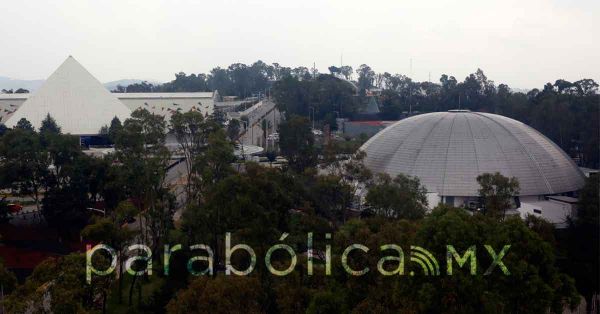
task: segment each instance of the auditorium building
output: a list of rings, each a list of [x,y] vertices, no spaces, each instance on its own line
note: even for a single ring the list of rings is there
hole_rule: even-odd
[[[401,120],[381,131],[367,141],[361,148],[366,154],[366,166],[376,173],[385,173],[393,177],[400,174],[418,177],[427,190],[429,207],[433,208],[440,203],[477,210],[481,205],[479,198],[479,185],[476,179],[480,174],[498,172],[507,177],[515,177],[520,183],[520,193],[515,199],[516,211],[524,217],[529,214],[543,217],[560,227],[565,226],[567,217],[573,215],[577,199],[572,196],[584,186],[584,175],[570,157],[554,143],[539,132],[523,123],[500,115],[462,110],[422,114]]]

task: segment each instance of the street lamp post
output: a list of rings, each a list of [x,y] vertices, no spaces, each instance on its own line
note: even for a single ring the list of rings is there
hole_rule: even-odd
[[[336,118],[335,122],[336,126],[336,132],[339,132],[340,131],[338,125],[338,121],[340,118],[340,113],[338,111],[334,111],[335,115],[336,113]]]
[[[250,126],[251,130],[250,130],[251,132],[250,145],[253,145],[253,127],[251,126],[249,121],[245,121],[241,120],[242,122],[243,123],[244,123],[246,131],[246,136],[248,133],[248,129]]]

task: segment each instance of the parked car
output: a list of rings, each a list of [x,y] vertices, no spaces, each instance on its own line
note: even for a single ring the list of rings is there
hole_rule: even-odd
[[[19,213],[23,208],[23,206],[19,204],[11,203],[7,205],[10,212],[13,214]]]

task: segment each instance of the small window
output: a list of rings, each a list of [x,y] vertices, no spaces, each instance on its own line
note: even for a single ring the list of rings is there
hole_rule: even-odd
[[[533,212],[536,214],[541,214],[542,212],[542,210],[540,209],[533,209]]]

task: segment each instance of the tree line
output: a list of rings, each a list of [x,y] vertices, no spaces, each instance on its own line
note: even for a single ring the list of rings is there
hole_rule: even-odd
[[[319,75],[315,80],[305,80],[295,77],[288,77],[276,82],[273,87],[272,94],[278,106],[287,116],[298,115],[316,119],[319,126],[329,125],[332,129],[336,128],[335,118],[361,119],[360,112],[365,108],[369,98],[374,97],[377,101],[381,112],[376,116],[369,116],[369,119],[398,120],[413,114],[461,109],[499,114],[515,119],[533,127],[556,143],[582,166],[596,168],[600,167],[600,157],[597,146],[600,141],[600,98],[598,94],[598,85],[593,79],[584,79],[574,82],[570,82],[560,79],[545,85],[540,89],[535,88],[525,93],[512,91],[508,85],[502,84],[497,85],[485,75],[481,68],[469,75],[461,82],[454,77],[443,74],[438,82],[417,82],[402,74],[377,73],[364,63],[356,71],[357,80],[350,85],[348,81],[340,78],[339,68],[330,68],[331,73]]]
[[[119,86],[112,92],[202,92],[219,91],[220,95],[236,96],[243,98],[250,97],[259,93],[265,94],[271,85],[271,82],[279,80],[285,77],[292,76],[307,79],[313,77],[310,70],[305,67],[299,67],[293,68],[282,66],[277,63],[267,64],[259,60],[251,64],[235,63],[225,68],[217,67],[213,68],[209,73],[188,74],[181,72],[175,74],[175,79],[167,83],[155,85],[147,82],[136,83],[125,86]]]
[[[506,84],[497,84],[486,76],[480,68],[470,74],[461,81],[450,74],[442,74],[437,82],[424,81],[420,82],[402,74],[378,73],[365,63],[354,69],[350,66],[330,66],[327,73],[321,73],[315,68],[283,66],[277,63],[269,64],[259,60],[251,64],[234,63],[226,68],[216,67],[208,73],[188,74],[182,72],[175,74],[175,79],[167,83],[155,85],[146,82],[117,87],[116,92],[197,92],[218,90],[221,95],[231,95],[243,98],[265,93],[273,96],[281,110],[288,115],[310,116],[321,126],[327,124],[334,130],[337,126],[335,118],[360,119],[360,112],[365,107],[367,95],[375,95],[382,112],[375,118],[385,120],[398,120],[410,114],[462,109],[500,114],[528,124],[555,142],[582,166],[598,168],[600,157],[596,148],[599,141],[599,113],[598,83],[591,79],[584,78],[574,82],[559,79],[526,92],[514,91]]]
[[[124,261],[129,244],[144,243],[153,252],[154,275],[94,277],[90,285],[86,284],[85,255],[77,252],[45,261],[37,267],[24,283],[17,284],[10,272],[0,265],[0,277],[7,297],[3,304],[8,313],[49,310],[59,313],[97,313],[101,312],[160,313],[216,312],[223,313],[357,313],[408,312],[453,313],[558,312],[579,302],[579,292],[589,297],[599,289],[591,273],[597,265],[597,240],[598,212],[597,177],[588,181],[581,200],[582,209],[566,233],[556,233],[551,225],[539,219],[505,218],[502,211],[518,188],[518,182],[498,175],[487,175],[479,178],[486,211],[470,215],[462,209],[440,206],[427,215],[425,191],[418,179],[401,175],[395,178],[372,173],[363,165],[364,154],[359,152],[349,160],[341,158],[339,144],[332,141],[316,148],[309,119],[294,115],[281,126],[282,153],[289,161],[289,166],[278,168],[235,160],[234,153],[235,132],[229,131],[215,115],[207,118],[197,112],[175,113],[168,124],[163,117],[140,108],[124,121],[113,120],[106,133],[115,144],[115,153],[102,158],[88,157],[72,136],[61,134],[60,128],[49,115],[37,131],[23,118],[14,129],[5,130],[0,138],[1,184],[15,194],[35,199],[50,227],[61,230],[64,239],[82,239],[88,243],[105,243],[116,249],[120,261]],[[506,242],[512,245],[503,262],[513,275],[507,276],[498,270],[489,276],[471,275],[467,266],[456,268],[453,276],[437,277],[425,276],[417,265],[405,265],[415,276],[382,276],[371,272],[359,277],[349,275],[335,262],[328,277],[323,262],[315,262],[315,274],[308,277],[306,269],[306,235],[314,232],[315,254],[325,254],[327,244],[331,245],[331,259],[339,260],[348,244],[359,243],[375,248],[388,243],[396,243],[407,251],[411,245],[420,245],[434,252],[444,252],[447,244],[452,243],[461,254],[473,244],[488,244],[499,250]],[[224,235],[230,231],[234,243],[247,243],[261,256],[287,232],[286,242],[300,255],[297,270],[284,277],[271,276],[264,265],[259,264],[251,277],[224,276]],[[189,273],[188,267],[200,272],[210,266],[203,260],[189,265],[190,251],[173,252],[168,275],[159,270],[165,269],[160,251],[168,244],[179,244],[186,247],[203,242],[215,250],[212,276],[196,276]],[[186,156],[183,166],[184,174],[176,184],[168,181],[170,154],[166,146],[166,132],[173,132],[179,143],[178,153]],[[378,255],[357,254],[350,254],[347,261],[355,270],[365,266],[378,270]],[[357,181],[370,188],[365,201],[368,209],[359,214],[348,210],[356,200]],[[288,256],[274,254],[271,262],[280,270],[290,264]],[[252,262],[246,254],[232,257],[234,267],[242,269]],[[98,269],[108,265],[108,259],[97,253],[93,262]],[[104,203],[105,215],[90,210],[99,200]],[[398,264],[390,261],[382,265],[388,271],[396,270]],[[144,269],[139,263],[133,263],[134,269]],[[480,261],[487,266],[491,261],[484,258]]]

